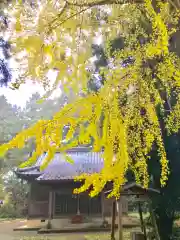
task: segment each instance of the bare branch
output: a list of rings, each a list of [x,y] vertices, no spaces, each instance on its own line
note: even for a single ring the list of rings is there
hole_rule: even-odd
[[[78,3],[78,1],[77,0],[72,2],[73,1],[66,0],[67,3],[72,6],[82,7],[86,7],[89,6],[87,7],[101,6],[105,5],[122,4],[122,5],[125,4],[132,3],[141,4],[145,1],[141,0],[102,0],[98,1],[86,2]],[[167,0],[167,2],[169,2],[176,10],[180,8],[180,0]],[[153,1],[153,4],[156,4],[157,2],[157,0]]]
[[[87,7],[85,8],[84,8],[79,11],[78,11],[75,13],[71,15],[67,18],[65,19],[56,26],[54,26],[54,28],[58,27],[65,23],[67,21],[71,19],[76,16],[77,16],[82,13],[86,11],[92,7]]]
[[[56,22],[58,18],[60,18],[65,11],[68,6],[68,5],[67,1],[66,1],[62,9],[58,14],[48,25],[48,29],[49,29],[47,33],[48,34],[50,34],[52,30],[52,28],[51,28],[54,23],[55,22]]]
[[[67,1],[68,5],[80,7],[90,7],[99,6],[108,5],[119,4],[134,3],[141,3],[144,1],[140,0],[134,0],[136,1],[130,0],[105,0],[90,2],[78,3],[77,1],[71,2],[67,0],[66,3]]]

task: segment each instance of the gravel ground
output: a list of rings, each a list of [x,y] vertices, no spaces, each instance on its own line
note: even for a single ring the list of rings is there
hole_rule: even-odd
[[[9,221],[0,221],[0,240],[109,240],[110,238],[110,234],[106,232],[107,233],[92,233],[88,234],[84,233],[77,233],[59,234],[38,235],[36,232],[28,231],[30,232],[24,231],[13,231],[13,229],[21,226],[26,224],[26,220],[11,220]],[[124,240],[130,240],[129,236],[129,232],[124,232]]]

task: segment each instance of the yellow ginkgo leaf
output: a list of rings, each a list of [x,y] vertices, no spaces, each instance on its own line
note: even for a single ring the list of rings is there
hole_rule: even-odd
[[[74,164],[74,160],[69,156],[70,155],[64,154],[65,159],[68,163],[73,164]]]
[[[20,19],[17,19],[15,26],[16,33],[17,32],[21,32],[22,30],[22,26],[20,22]]]
[[[7,146],[3,144],[3,145],[0,146],[0,158],[3,158],[5,155],[8,149],[8,147]]]
[[[38,99],[36,102],[37,104],[41,104],[44,103],[45,99],[46,98],[40,98],[42,99]]]
[[[31,157],[26,161],[20,164],[19,167],[19,168],[23,168],[31,166],[35,161],[36,163],[36,161],[38,157],[37,152],[33,152],[32,157]]]
[[[40,37],[41,36],[36,35],[38,36],[34,35],[36,36],[27,36],[29,37],[25,38],[23,44],[24,42],[24,46],[28,51],[32,51],[35,52],[39,51],[39,50],[43,45],[44,44]]]

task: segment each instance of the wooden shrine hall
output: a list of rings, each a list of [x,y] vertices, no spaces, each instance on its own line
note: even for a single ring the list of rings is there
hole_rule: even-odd
[[[57,152],[52,160],[44,171],[40,171],[40,167],[46,154],[37,159],[36,163],[32,166],[16,170],[16,175],[20,178],[27,181],[30,185],[30,188],[28,204],[28,218],[52,219],[61,218],[72,218],[75,216],[102,217],[102,221],[105,221],[105,216],[110,216],[112,211],[112,199],[106,199],[103,192],[96,197],[92,198],[88,197],[88,192],[77,195],[73,195],[73,189],[80,186],[83,183],[75,182],[73,178],[83,173],[91,174],[95,172],[99,172],[103,166],[103,160],[100,153],[91,152],[91,148],[83,147],[79,147],[70,150],[66,153],[75,161],[72,165],[65,160],[65,156],[61,153]],[[123,209],[124,213],[128,211],[127,204],[125,201]]]

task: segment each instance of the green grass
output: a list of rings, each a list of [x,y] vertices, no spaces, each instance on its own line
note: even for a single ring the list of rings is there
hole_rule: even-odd
[[[22,219],[12,218],[0,218],[0,222],[3,222],[15,220],[22,220],[23,218]]]
[[[130,212],[129,214],[128,212],[128,216],[135,217],[139,219],[139,213],[137,212]],[[143,213],[143,217],[145,218],[149,216],[149,213]]]

